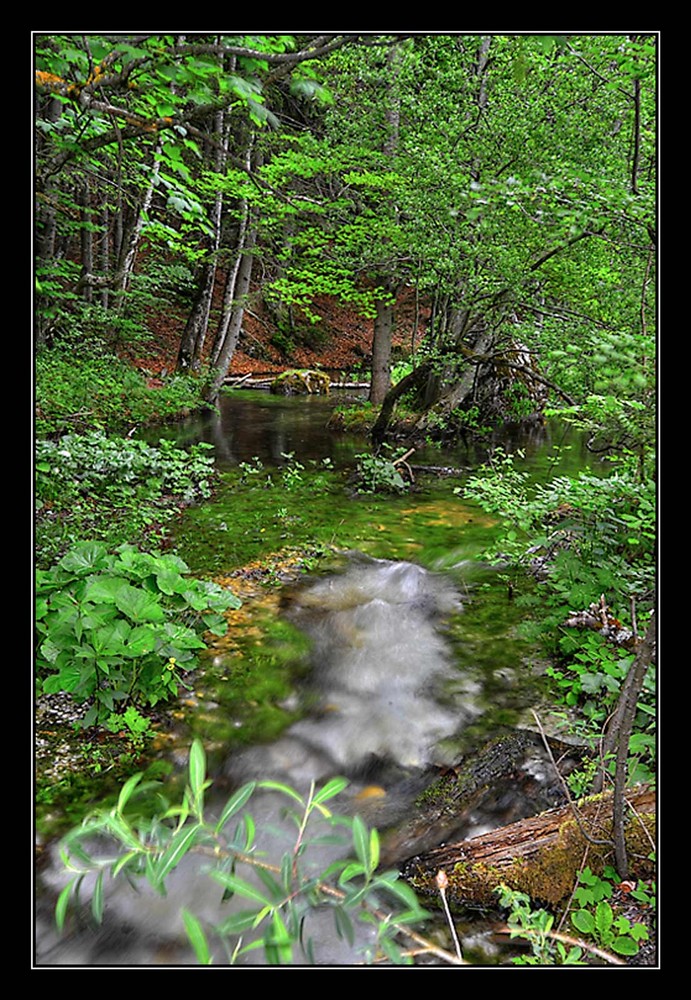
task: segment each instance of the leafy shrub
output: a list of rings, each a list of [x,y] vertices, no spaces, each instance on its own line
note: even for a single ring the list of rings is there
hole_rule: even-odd
[[[122,545],[112,554],[99,542],[83,542],[74,546],[52,569],[36,573],[36,624],[38,635],[37,669],[43,693],[70,692],[77,702],[93,701],[81,722],[85,726],[107,721],[112,713],[133,704],[153,706],[177,693],[184,673],[196,665],[197,651],[206,647],[200,635],[206,630],[222,635],[228,627],[222,613],[241,604],[234,594],[209,581],[190,579],[187,565],[178,556],[139,552],[134,546]]]
[[[36,434],[40,438],[65,432],[99,428],[120,431],[154,420],[165,419],[200,405],[204,383],[192,375],[175,375],[159,388],[149,388],[145,377],[116,356],[86,349],[79,343],[78,352],[67,347],[40,351],[36,359]]]
[[[478,502],[484,510],[500,516],[504,530],[491,556],[527,567],[543,555],[542,597],[561,614],[570,609],[585,607],[605,593],[616,614],[625,615],[629,612],[631,598],[649,603],[654,589],[655,569],[655,483],[651,480],[641,482],[632,457],[620,464],[609,477],[599,477],[583,472],[576,478],[561,476],[543,484],[530,481],[528,474],[516,468],[514,457],[497,448],[494,458],[455,492]]]
[[[544,641],[555,660],[547,669],[559,697],[571,709],[578,709],[586,736],[599,734],[616,703],[634,656],[629,650],[605,640],[598,632],[565,625],[573,613],[601,603],[611,609],[617,624],[629,620],[632,604],[636,606],[639,626],[653,602],[655,583],[655,483],[651,480],[641,482],[634,457],[619,463],[610,477],[599,477],[581,472],[577,479],[561,475],[544,484],[531,481],[527,473],[516,467],[514,456],[497,449],[493,460],[456,492],[479,503],[483,509],[500,517],[503,524],[495,544],[485,555],[489,560],[533,572],[538,577],[536,589],[518,600],[536,613],[523,629]],[[629,742],[629,780],[651,779],[655,755],[655,673],[650,668],[639,700],[634,732]]]
[[[203,443],[193,446],[189,452],[162,438],[156,447],[136,439],[110,438],[100,430],[83,435],[66,435],[58,441],[38,441],[36,448],[37,494],[39,498],[68,498],[77,494],[108,493],[116,503],[126,503],[134,497],[151,500],[166,494],[173,494],[189,502],[196,498],[210,496],[210,481],[213,475],[213,460],[209,453],[213,446]]]
[[[380,846],[377,829],[368,829],[360,817],[335,816],[326,804],[347,787],[347,780],[337,777],[304,796],[291,787],[273,781],[251,782],[233,792],[218,816],[205,814],[205,793],[208,786],[204,749],[197,739],[190,750],[189,781],[182,803],[171,806],[154,820],[137,815],[136,797],[147,790],[141,774],[134,775],[123,786],[115,808],[98,810],[63,839],[62,858],[72,876],[57,899],[56,916],[59,929],[63,929],[69,905],[79,901],[86,873],[97,876],[90,909],[97,923],[103,921],[106,877],[134,882],[145,879],[161,894],[165,894],[167,878],[185,858],[200,852],[200,878],[210,878],[218,886],[218,898],[240,898],[247,906],[212,925],[183,905],[178,914],[200,965],[213,964],[209,934],[220,940],[231,965],[247,952],[262,948],[268,965],[314,964],[320,959],[304,925],[308,913],[317,912],[322,920],[333,918],[337,935],[354,945],[357,922],[372,927],[372,943],[363,957],[370,962],[382,956],[395,965],[413,963],[400,946],[407,927],[421,923],[428,916],[412,890],[395,871],[379,871]],[[295,840],[276,863],[263,859],[255,844],[257,822],[244,808],[263,789],[285,796],[287,813],[295,825]],[[315,868],[315,858],[322,857],[326,844],[352,854]],[[115,845],[115,857],[93,849],[93,836],[103,836]],[[259,881],[249,882],[247,875],[253,870]]]
[[[362,453],[356,456],[356,473],[358,484],[358,493],[372,493],[381,492],[400,493],[406,490],[407,485],[393,461],[380,456],[369,453]]]
[[[56,560],[70,543],[81,538],[97,538],[116,541],[123,537],[139,538],[167,521],[180,503],[189,503],[210,495],[212,481],[215,474],[210,445],[201,443],[186,450],[162,439],[156,448],[138,440],[108,437],[100,430],[82,435],[72,434],[55,441],[38,441],[36,447],[36,500],[39,511],[37,526],[37,560],[43,567]]]

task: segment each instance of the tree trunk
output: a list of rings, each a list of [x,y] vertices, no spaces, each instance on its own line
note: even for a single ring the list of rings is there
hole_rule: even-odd
[[[211,354],[211,367],[215,369],[221,366],[221,358],[224,353],[235,309],[236,294],[243,258],[243,253],[248,235],[248,229],[250,213],[248,200],[243,199],[240,204],[240,221],[234,262],[232,268],[227,277],[220,319]],[[249,173],[252,163],[252,149],[253,135],[249,135],[245,152],[245,166]],[[239,334],[239,327],[225,367],[226,372],[231,359]]]
[[[116,308],[118,315],[122,314],[126,297],[126,293],[134,266],[140,238],[144,223],[144,218],[150,207],[153,196],[153,192],[160,169],[159,153],[162,141],[159,137],[154,154],[151,178],[133,221],[128,237],[123,240],[123,246],[115,284]]]
[[[223,196],[221,191],[216,191],[211,216],[213,233],[209,241],[208,257],[202,267],[197,294],[180,343],[177,364],[179,370],[190,370],[198,371],[201,365],[208,326],[217,268],[217,257],[221,239],[221,229],[223,205]],[[225,167],[228,137],[225,128],[223,111],[216,114],[214,130],[219,139],[216,146],[215,171],[220,174]]]
[[[93,284],[94,262],[92,215],[90,201],[90,189],[89,180],[87,175],[80,189],[80,234],[82,271],[81,278],[83,285],[83,298],[90,304],[93,300]]]
[[[377,299],[372,351],[371,382],[369,400],[374,406],[382,403],[391,386],[391,358],[393,327],[393,303],[391,297],[393,284],[390,280],[382,286],[385,296]]]
[[[586,856],[588,864],[596,874],[615,861],[613,837],[613,795],[608,793],[578,803],[578,820],[571,805],[556,808],[464,841],[448,844],[411,859],[402,866],[402,874],[417,892],[431,901],[438,898],[437,873],[445,870],[449,881],[447,893],[450,902],[460,906],[491,908],[497,904],[495,889],[501,882],[515,890],[525,892],[535,901],[553,906],[565,903],[570,896]],[[656,796],[654,790],[638,787],[627,791],[625,798],[631,815],[626,825],[626,838],[630,852],[640,857],[638,877],[649,878],[653,873],[653,866],[647,861],[655,828]]]
[[[372,351],[371,382],[369,400],[374,406],[382,403],[391,386],[391,358],[394,316],[394,297],[398,282],[391,274],[382,281],[378,282],[382,295],[376,299],[376,314],[374,324]],[[385,117],[386,121],[386,136],[383,146],[383,151],[386,157],[393,161],[399,142],[400,116],[400,100],[399,79],[401,56],[399,45],[394,45],[387,52],[386,97]],[[398,209],[394,207],[393,211],[394,217],[398,217]]]
[[[226,337],[215,366],[215,373],[205,394],[206,401],[212,405],[215,404],[231,363],[241,330],[244,314],[245,304],[249,291],[253,265],[253,253],[256,240],[256,231],[254,227],[250,227],[247,232],[239,266],[232,311]]]

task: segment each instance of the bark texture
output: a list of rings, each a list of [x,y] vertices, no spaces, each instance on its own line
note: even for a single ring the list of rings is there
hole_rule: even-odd
[[[443,869],[448,877],[447,897],[458,906],[488,908],[496,906],[495,889],[501,882],[516,890],[526,892],[537,902],[554,906],[567,901],[585,861],[596,874],[614,861],[613,811],[614,797],[609,793],[578,802],[577,814],[570,803],[467,840],[445,845],[408,860],[402,867],[404,877],[422,897],[438,898],[437,873]],[[627,814],[624,828],[629,856],[636,860],[637,877],[650,877],[653,873],[652,864],[648,861],[655,825],[656,796],[654,791],[646,787],[637,787],[626,792]]]

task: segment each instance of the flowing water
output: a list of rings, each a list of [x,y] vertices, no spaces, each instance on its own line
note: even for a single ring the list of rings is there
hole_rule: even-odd
[[[481,743],[496,727],[519,724],[540,695],[540,665],[533,649],[517,635],[521,612],[508,597],[506,582],[477,559],[495,529],[490,518],[452,493],[462,479],[421,478],[414,493],[400,497],[354,496],[342,474],[323,474],[323,459],[346,469],[366,443],[329,432],[324,426],[334,400],[282,398],[241,391],[224,399],[221,414],[192,420],[175,431],[179,439],[211,441],[222,471],[250,462],[272,477],[258,490],[256,482],[233,482],[210,503],[187,513],[175,542],[194,571],[214,575],[247,590],[239,619],[226,640],[219,640],[195,678],[181,737],[200,735],[208,748],[213,777],[220,788],[231,789],[251,779],[273,779],[304,793],[310,784],[343,774],[350,783],[338,807],[389,831],[408,817],[433,768],[446,767]],[[194,964],[178,913],[183,905],[211,924],[240,904],[221,903],[222,892],[189,858],[173,873],[166,898],[121,884],[106,888],[107,919],[99,931],[77,922],[60,938],[50,925],[50,908],[65,879],[54,849],[52,862],[41,871],[37,965],[117,965]],[[537,476],[573,470],[585,464],[578,441],[566,439],[563,428],[547,427],[520,439],[504,435],[503,446],[525,448],[526,466]],[[262,850],[280,859],[287,834],[277,793],[266,791],[252,798],[252,809]],[[312,572],[296,574],[278,559],[270,586],[252,584],[251,572],[232,577],[239,567],[295,546],[318,553]],[[333,932],[333,924],[313,920],[309,929],[320,964],[351,965],[354,952]],[[484,457],[459,447],[451,452],[418,452],[411,461],[468,470]],[[266,677],[266,692],[243,702],[242,678],[247,670]],[[502,822],[501,816],[476,815],[476,828],[462,831],[463,836]],[[314,863],[327,864],[335,849],[324,849]],[[287,454],[298,458],[300,466],[286,466]],[[261,961],[257,950],[246,960]],[[355,944],[367,945],[367,932]]]

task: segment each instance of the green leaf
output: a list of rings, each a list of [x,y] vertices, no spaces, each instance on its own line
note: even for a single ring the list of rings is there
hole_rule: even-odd
[[[100,925],[102,922],[104,905],[103,888],[103,871],[100,871],[96,879],[91,904],[91,911],[96,923]]]
[[[376,828],[372,828],[370,832],[369,849],[369,862],[371,871],[375,871],[379,864],[380,852],[380,842],[378,832]]]
[[[210,965],[212,962],[207,939],[200,921],[195,915],[183,907],[181,911],[185,929],[198,961],[201,965]]]
[[[237,876],[233,874],[219,870],[213,870],[209,874],[226,889],[243,897],[270,907],[272,906],[272,902],[264,896],[261,891]]]
[[[598,903],[595,913],[595,921],[596,929],[599,934],[604,934],[611,929],[613,921],[613,912],[611,906],[607,901],[604,900]]]
[[[233,794],[227,802],[216,825],[215,832],[219,833],[223,828],[231,816],[240,810],[250,798],[257,786],[257,782],[250,782],[239,789]]]
[[[365,874],[367,870],[363,864],[355,862],[346,865],[339,878],[339,884],[342,885],[354,878]]]
[[[589,935],[593,933],[595,929],[595,921],[593,916],[588,910],[578,910],[571,915],[571,920],[576,929],[582,933]]]
[[[189,827],[184,827],[175,834],[161,856],[157,859],[154,870],[156,883],[162,883],[168,873],[176,867],[194,843],[203,827],[199,824],[195,824]]]
[[[130,777],[123,786],[120,792],[117,805],[117,813],[122,814],[129,799],[144,775],[140,772]]]
[[[133,589],[122,576],[99,575],[91,577],[87,582],[84,593],[84,600],[99,604],[117,604],[118,597],[128,589]]]
[[[199,739],[195,739],[192,744],[190,751],[189,762],[189,772],[190,786],[193,795],[196,801],[201,804],[203,794],[206,771],[206,763],[205,752],[202,744]]]
[[[354,925],[348,913],[340,906],[334,909],[334,919],[337,935],[341,938],[345,938],[351,947],[354,943],[355,937]]]
[[[277,965],[290,964],[292,960],[292,939],[279,911],[275,910],[273,914],[271,924],[264,937],[266,953],[269,964]]]
[[[301,796],[292,788],[282,783],[273,781],[261,781],[258,786],[259,787],[279,791],[298,802],[302,806],[304,807],[305,803]]]
[[[357,857],[368,872],[371,871],[370,858],[370,847],[367,829],[359,815],[355,815],[353,822],[352,832],[353,840],[353,844]]]
[[[118,593],[115,602],[119,610],[134,622],[161,622],[166,619],[166,615],[159,603],[157,597],[141,589],[125,584]]]
[[[347,787],[349,783],[347,779],[342,777],[335,777],[325,784],[321,789],[317,791],[313,798],[313,802],[316,804],[322,803],[339,794]]]
[[[63,931],[67,910],[74,883],[78,879],[74,878],[66,885],[60,893],[57,902],[55,912],[56,923],[59,930]]]
[[[76,545],[59,561],[58,566],[68,571],[81,573],[97,568],[102,565],[107,556],[107,547],[100,542],[83,542]]]
[[[621,936],[614,939],[610,945],[611,950],[618,954],[630,956],[637,954],[639,949],[637,942],[633,938],[626,936]]]

